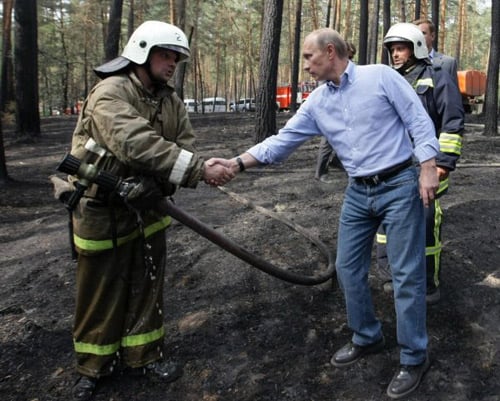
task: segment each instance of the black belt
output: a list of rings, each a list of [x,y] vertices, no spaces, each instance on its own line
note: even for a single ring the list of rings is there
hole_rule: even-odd
[[[375,175],[362,177],[354,177],[355,181],[358,183],[371,186],[376,185],[383,181],[396,175],[403,170],[410,167],[413,163],[411,158],[407,160],[382,171]]]

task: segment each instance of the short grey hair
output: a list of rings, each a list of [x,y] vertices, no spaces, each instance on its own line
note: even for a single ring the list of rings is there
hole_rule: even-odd
[[[315,38],[317,44],[322,50],[329,44],[333,44],[336,52],[339,58],[343,59],[348,58],[348,48],[346,43],[342,36],[336,31],[330,28],[322,28],[311,32],[310,35]]]

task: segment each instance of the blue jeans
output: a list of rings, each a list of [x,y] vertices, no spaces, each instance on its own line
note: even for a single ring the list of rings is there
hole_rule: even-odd
[[[387,236],[387,253],[392,272],[397,323],[397,338],[400,349],[400,363],[410,365],[420,364],[425,360],[428,341],[426,327],[426,307],[425,238],[424,209],[419,195],[417,170],[412,166],[385,181],[373,186],[362,184],[351,178],[346,190],[339,223],[336,266],[339,283],[344,294],[346,304],[348,324],[353,331],[353,343],[360,345],[368,345],[380,339],[382,335],[381,323],[375,315],[368,278],[374,237],[378,227],[382,224]]]

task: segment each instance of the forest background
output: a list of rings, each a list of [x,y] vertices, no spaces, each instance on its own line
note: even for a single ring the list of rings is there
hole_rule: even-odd
[[[182,7],[173,8],[175,1],[123,0],[122,19],[119,36],[119,50],[123,48],[132,31],[144,20],[155,19],[171,22],[174,18],[190,38],[193,56],[186,69],[184,84],[184,98],[221,96],[229,100],[244,97],[255,97],[263,20],[264,0],[233,0],[183,1]],[[92,0],[83,1],[43,0],[38,2],[38,24],[40,109],[43,115],[64,111],[84,98],[96,79],[91,68],[103,62],[108,34],[111,2]],[[460,70],[475,69],[486,72],[488,59],[491,30],[491,1],[440,0],[438,50],[455,57],[458,61]],[[368,37],[360,38],[360,1],[338,1],[333,5],[328,0],[303,0],[301,9],[302,36],[314,29],[328,25],[335,28],[349,41],[363,49],[360,39],[368,39],[366,60],[370,63],[382,62],[383,53],[381,44],[383,37],[380,1],[370,1],[370,24]],[[279,51],[278,83],[289,84],[292,78],[294,32],[298,0],[284,1],[282,28]],[[390,23],[412,21],[416,14],[416,1],[392,1]],[[432,6],[430,1],[423,0],[420,7],[420,16],[431,18]],[[299,81],[311,79],[299,67]],[[359,51],[354,60],[359,61]]]

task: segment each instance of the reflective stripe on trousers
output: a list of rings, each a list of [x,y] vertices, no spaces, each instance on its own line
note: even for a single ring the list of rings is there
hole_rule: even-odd
[[[441,237],[442,211],[439,199],[435,199],[428,208],[425,209],[426,231],[426,261],[427,283],[428,287],[438,287],[440,283],[441,271],[441,258],[442,246]],[[389,269],[385,248],[387,241],[386,236],[380,228],[376,235],[377,251],[377,268]],[[447,189],[448,180],[446,180],[446,187]],[[391,273],[387,272],[387,278]]]
[[[94,240],[90,239],[86,239],[74,234],[73,239],[77,248],[87,251],[101,251],[108,250],[113,248],[113,239]],[[161,230],[167,228],[171,223],[171,216],[165,216],[160,220],[145,227],[143,231],[146,238]],[[129,234],[116,239],[117,246],[121,246],[137,238],[141,235],[139,228],[137,228]]]
[[[127,245],[89,255],[79,254],[76,280],[77,288],[75,317],[73,333],[77,364],[77,371],[82,374],[95,377],[111,374],[119,357],[125,365],[132,367],[143,366],[161,358],[164,334],[163,319],[163,288],[166,251],[165,230],[159,230],[145,239],[139,237],[129,241]]]

